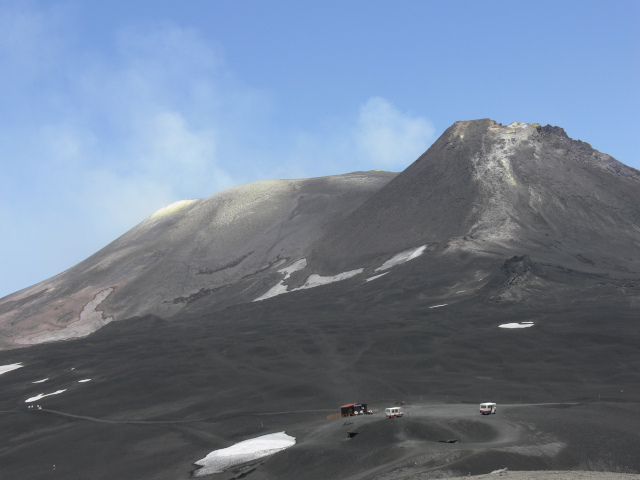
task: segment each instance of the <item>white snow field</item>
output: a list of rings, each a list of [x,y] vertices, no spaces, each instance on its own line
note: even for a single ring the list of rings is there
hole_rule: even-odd
[[[16,364],[2,365],[0,367],[0,375],[19,368],[21,368],[24,366],[20,364],[22,363],[14,363]]]
[[[34,397],[29,398],[24,402],[26,403],[30,403],[41,399],[42,398],[52,395],[54,395],[62,393],[66,391],[66,389],[62,389],[64,390],[58,390],[58,391],[47,394],[42,394],[42,393]]]
[[[422,245],[424,246],[402,252],[397,254],[390,259],[386,261],[383,265],[375,269],[375,271],[381,271],[386,270],[394,266],[405,263],[420,256],[426,250],[426,245]]]
[[[499,325],[499,328],[515,329],[522,328],[527,328],[532,326],[535,324],[532,322],[521,322],[519,323],[513,323],[503,324]]]
[[[232,467],[255,459],[274,454],[280,451],[295,445],[296,441],[295,437],[290,436],[283,432],[278,432],[243,441],[229,447],[213,451],[204,458],[195,462],[195,464],[202,467],[194,472],[195,477],[200,477],[216,473],[221,473]]]

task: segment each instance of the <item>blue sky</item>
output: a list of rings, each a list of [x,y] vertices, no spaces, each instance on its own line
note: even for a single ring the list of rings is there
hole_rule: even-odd
[[[640,168],[640,1],[513,1],[203,1],[4,1],[0,5],[0,297],[55,275],[91,255],[161,207],[180,199],[206,197],[229,186],[270,178],[302,178],[373,169],[403,170],[455,121],[489,117],[504,124],[519,121],[562,126],[567,133],[635,168]]]

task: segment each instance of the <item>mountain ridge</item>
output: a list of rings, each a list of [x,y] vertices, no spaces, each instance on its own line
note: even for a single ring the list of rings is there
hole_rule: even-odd
[[[423,247],[429,250],[461,249],[476,255],[491,254],[506,259],[514,255],[551,259],[573,269],[640,271],[640,173],[578,140],[570,139],[562,128],[514,122],[506,127],[489,119],[456,122],[443,133],[430,148],[400,174],[382,171],[356,172],[337,176],[294,180],[267,180],[224,190],[206,199],[182,200],[160,210],[92,256],[67,271],[0,300],[0,349],[86,335],[110,321],[148,314],[172,317],[184,311],[208,311],[262,298],[272,290],[280,294],[307,287],[314,274],[313,286],[349,277],[351,271],[372,274],[392,256]],[[279,271],[304,259],[305,266],[285,274]]]
[[[78,322],[83,308],[102,292],[109,288],[114,289],[101,306],[105,311],[105,316],[115,316],[120,319],[149,313],[167,315],[174,313],[184,304],[184,299],[202,298],[213,291],[228,288],[229,284],[283,263],[290,257],[299,257],[308,237],[315,236],[330,216],[340,215],[394,176],[394,172],[372,171],[309,179],[264,181],[230,188],[204,199],[178,203],[160,210],[86,260],[58,275],[0,300],[0,348],[11,347],[15,339],[26,338],[27,344],[64,339],[66,333],[59,328]],[[235,301],[249,301],[260,294],[256,292]]]
[[[467,236],[499,243],[508,239],[515,231],[522,230],[522,223],[537,224],[555,229],[556,237],[573,240],[581,233],[560,227],[565,221],[559,209],[585,210],[581,206],[563,198],[573,195],[589,196],[592,192],[569,191],[570,182],[553,189],[553,182],[563,182],[559,170],[577,165],[582,183],[608,182],[608,190],[600,187],[597,192],[614,208],[623,210],[616,220],[619,226],[629,219],[636,219],[634,229],[626,232],[627,239],[639,247],[637,233],[640,214],[638,188],[640,184],[640,173],[607,155],[593,150],[587,143],[571,140],[561,128],[517,123],[505,127],[489,119],[473,121],[456,122],[420,157],[392,181],[351,214],[348,221],[355,227],[350,229],[343,225],[318,242],[319,256],[325,250],[344,252],[346,264],[334,267],[341,268],[356,263],[363,250],[373,257],[377,254],[376,243],[380,238],[378,227],[384,223],[384,247],[390,240],[397,251],[424,243],[440,242],[452,238]],[[597,175],[604,170],[622,182],[613,181],[606,175]],[[544,182],[536,181],[536,172],[546,174]],[[363,229],[368,232],[360,238],[353,237]],[[348,247],[358,243],[358,253]],[[615,196],[620,194],[624,196],[622,202]],[[597,221],[608,221],[601,216]],[[547,181],[552,187],[544,186]]]

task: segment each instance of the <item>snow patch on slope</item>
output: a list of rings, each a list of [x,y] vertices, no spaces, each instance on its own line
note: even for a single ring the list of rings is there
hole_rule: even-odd
[[[499,325],[499,328],[515,329],[532,327],[535,324],[532,322],[521,322],[519,323],[511,323],[503,324]]]
[[[327,277],[316,274],[310,275],[302,286],[289,290],[287,285],[284,284],[284,280],[288,278],[291,273],[305,267],[306,265],[306,260],[304,260],[304,265],[293,270],[290,269],[296,264],[293,264],[285,269],[278,270],[280,272],[286,274],[285,278],[265,293],[253,300],[254,302],[263,300],[282,294],[300,290],[312,288],[348,279],[361,273],[365,270],[362,268]]]
[[[287,285],[284,284],[284,280],[288,279],[293,272],[298,271],[306,267],[307,263],[306,259],[302,259],[284,268],[277,271],[286,275],[278,284],[269,289],[267,292],[253,300],[254,302],[264,300],[282,294],[304,289],[312,288],[348,279],[360,274],[364,271],[364,267],[332,276],[322,276],[318,274],[311,274],[302,286],[289,290]],[[381,266],[375,269],[376,272],[386,270],[414,259],[423,254],[427,247],[427,244],[419,247],[401,252],[395,255]],[[366,280],[368,282],[380,277],[388,272],[371,277]]]
[[[384,273],[373,276],[366,279],[366,282],[369,282],[376,279],[381,277],[385,275],[390,272],[384,272]]]
[[[291,291],[312,288],[348,279],[361,273],[365,270],[361,268],[354,270],[350,271],[341,273],[333,276],[321,276],[317,274],[313,274],[309,276],[304,285]]]
[[[280,295],[288,292],[288,286],[284,284],[282,279],[280,282],[267,291],[267,292],[252,301],[260,301]]]
[[[389,269],[397,265],[405,263],[422,255],[426,248],[426,244],[422,246],[414,249],[404,251],[395,255],[390,259],[386,261],[383,265],[375,269],[375,271],[381,271]]]
[[[290,436],[283,432],[274,433],[243,441],[229,447],[210,452],[206,457],[195,462],[195,464],[202,467],[194,472],[194,476],[200,477],[217,473],[221,473],[232,467],[255,459],[274,454],[280,451],[295,445],[296,441],[295,437]]]
[[[5,365],[0,366],[0,375],[19,368],[21,368],[24,366],[20,364],[22,363],[17,363],[13,364]]]
[[[306,257],[299,260],[288,266],[277,271],[280,273],[284,273],[285,275],[284,280],[288,279],[291,274],[302,269],[306,267],[307,263]]]
[[[252,301],[259,301],[263,300],[283,294],[288,292],[288,286],[284,284],[284,280],[288,279],[291,275],[293,273],[302,269],[306,267],[307,263],[306,258],[303,258],[284,268],[277,270],[277,272],[285,275],[283,279],[277,284],[267,291],[267,292]]]
[[[42,393],[36,396],[29,398],[24,402],[26,403],[30,403],[41,399],[48,396],[55,395],[62,393],[66,391],[66,389],[62,389],[51,393],[46,394]]]

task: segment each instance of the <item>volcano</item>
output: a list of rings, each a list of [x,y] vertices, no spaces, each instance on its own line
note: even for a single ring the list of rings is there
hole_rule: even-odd
[[[640,322],[640,172],[570,137],[559,127],[517,123],[505,126],[488,119],[456,122],[404,172],[368,171],[313,179],[264,181],[228,189],[205,199],[182,201],[161,210],[80,264],[50,279],[0,299],[0,437],[0,474],[10,478],[188,478],[193,475],[216,479],[323,478],[433,478],[489,472],[499,468],[540,470],[573,469],[640,473]],[[234,452],[262,437],[284,439],[288,449],[270,449],[264,458],[247,453],[235,464],[215,450]],[[335,419],[341,405],[364,401],[374,411],[402,404],[405,416],[387,420],[382,413]],[[480,418],[477,403],[498,402],[498,414]],[[221,470],[195,463],[206,457],[227,461]]]

